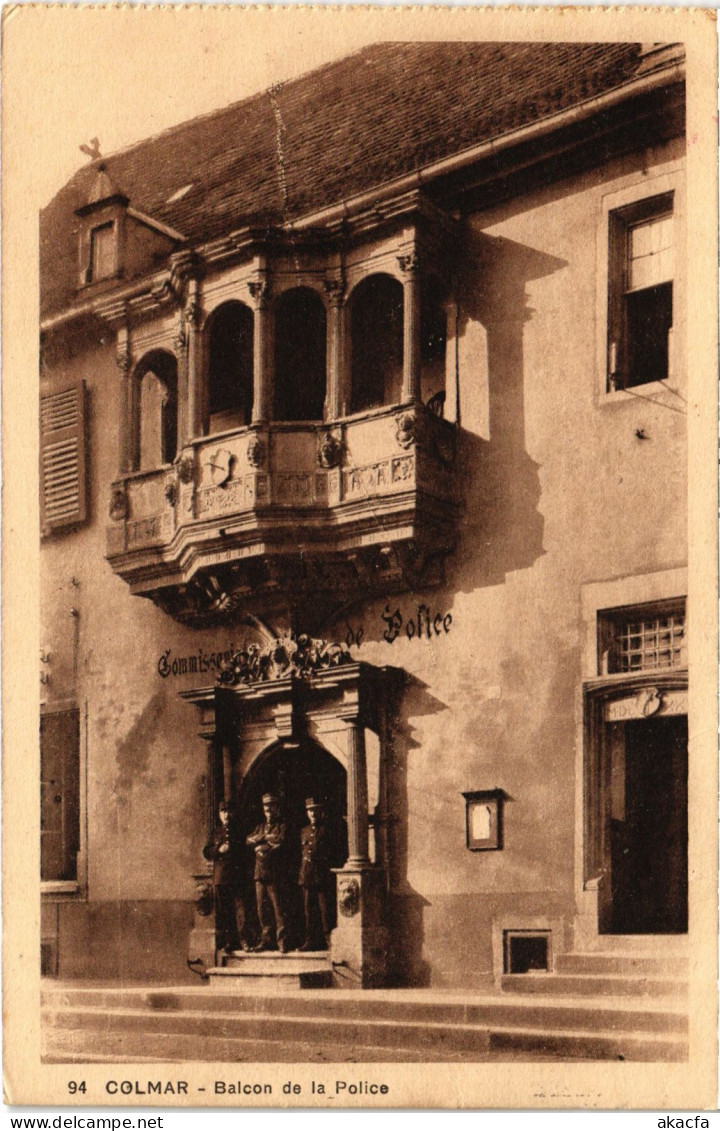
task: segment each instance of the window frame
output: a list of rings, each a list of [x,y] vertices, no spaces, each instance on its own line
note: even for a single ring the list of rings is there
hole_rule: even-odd
[[[87,703],[81,703],[74,699],[63,699],[41,703],[39,720],[50,715],[77,712],[78,718],[78,802],[79,836],[74,879],[54,880],[40,879],[41,898],[64,899],[84,899],[87,895],[87,719]],[[38,785],[42,780],[42,751],[40,726],[38,726],[38,768],[39,772]]]
[[[631,259],[630,234],[642,225],[667,218],[673,220],[673,251],[675,251],[675,230],[677,226],[674,205],[673,191],[657,195],[612,211],[609,215],[609,229],[608,344],[607,378],[609,391],[621,391],[667,380],[673,376],[672,321],[669,329],[667,347],[667,376],[648,381],[638,380],[631,370],[632,345],[628,311],[628,296],[635,293],[639,294],[652,288],[630,288],[629,281]],[[670,284],[672,297],[676,293],[674,265],[672,279],[662,281],[663,285]]]
[[[638,398],[654,400],[668,390],[678,390],[685,382],[685,338],[686,284],[685,261],[685,195],[682,162],[673,159],[657,175],[628,178],[623,186],[601,196],[596,238],[597,286],[596,297],[596,383],[595,403],[599,406],[619,405],[636,402]],[[672,196],[675,256],[672,299],[673,305],[673,322],[668,351],[668,377],[622,388],[613,388],[610,379],[610,346],[613,329],[613,298],[619,292],[617,259],[612,237],[614,225],[627,227],[640,222],[644,208],[649,207],[648,220],[652,215],[652,203],[655,199]]]

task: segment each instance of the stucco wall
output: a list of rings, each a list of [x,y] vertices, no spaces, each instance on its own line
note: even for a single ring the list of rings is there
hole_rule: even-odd
[[[403,668],[412,677],[393,728],[389,783],[395,966],[398,975],[445,985],[480,984],[492,973],[491,924],[519,925],[524,915],[570,922],[575,904],[576,757],[581,713],[581,583],[671,569],[685,562],[685,421],[680,398],[661,391],[654,403],[641,395],[606,399],[598,366],[598,232],[605,195],[675,167],[681,150],[674,144],[549,187],[469,219],[459,290],[458,357],[466,518],[443,588],[389,599],[389,613],[399,609],[404,623],[392,645],[383,639],[385,599],[358,609],[327,633],[339,640],[362,625],[363,637],[356,659]],[[177,698],[179,689],[212,682],[212,674],[160,677],[157,660],[169,648],[171,658],[225,650],[242,638],[242,630],[191,631],[175,623],[114,576],[104,557],[108,487],[118,468],[119,375],[110,341],[81,353],[67,368],[89,384],[91,410],[92,522],[78,532],[47,540],[43,547],[43,642],[52,652],[49,700],[71,696],[87,707],[88,904],[73,904],[74,923],[91,905],[190,900],[204,834],[206,753],[193,708]],[[506,791],[504,851],[472,853],[466,850],[462,791],[497,787]],[[421,605],[451,618],[447,632],[409,639],[405,628]]]

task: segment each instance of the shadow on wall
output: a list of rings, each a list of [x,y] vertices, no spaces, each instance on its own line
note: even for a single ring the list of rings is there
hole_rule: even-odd
[[[501,583],[506,573],[530,567],[543,553],[543,517],[537,510],[541,494],[537,463],[525,451],[525,380],[523,343],[524,327],[536,313],[527,306],[526,283],[552,274],[566,266],[566,262],[510,240],[467,232],[467,253],[459,269],[457,293],[463,296],[459,312],[458,337],[463,339],[472,323],[480,324],[486,331],[487,401],[488,440],[467,429],[462,431],[462,480],[465,486],[465,510],[457,550],[447,563],[448,588],[468,593],[477,588]],[[470,371],[464,380],[465,393],[460,408],[461,424],[465,415],[470,426],[468,404],[481,402],[480,373]]]
[[[436,714],[447,709],[446,705],[428,692],[426,685],[413,676],[406,675],[404,687],[398,690],[395,700],[388,705],[389,732],[381,770],[380,797],[384,796],[387,816],[385,861],[388,869],[389,902],[387,919],[389,928],[388,961],[390,985],[426,986],[430,984],[430,966],[423,957],[424,937],[423,917],[428,901],[409,884],[407,876],[408,866],[408,797],[407,785],[408,757],[420,744],[414,739],[412,728],[406,723],[407,718]]]

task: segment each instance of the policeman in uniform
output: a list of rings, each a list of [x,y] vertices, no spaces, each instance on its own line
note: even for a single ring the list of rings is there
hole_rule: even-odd
[[[238,930],[237,919],[241,862],[240,855],[240,846],[235,819],[235,810],[232,802],[224,801],[219,805],[218,814],[220,823],[211,842],[204,847],[203,854],[206,859],[213,861],[213,883],[216,923],[216,937],[218,948],[230,951],[242,947],[247,950],[247,944],[242,942]]]
[[[299,950],[328,949],[331,926],[331,913],[330,900],[332,880],[331,864],[332,856],[331,833],[325,821],[325,812],[323,804],[311,797],[304,801],[309,822],[301,831],[301,861],[298,881],[303,893],[305,929],[305,939]],[[322,941],[321,946],[315,946],[320,937]]]
[[[247,844],[253,848],[255,853],[254,878],[258,916],[262,932],[260,944],[253,949],[260,951],[276,949],[275,940],[281,952],[286,953],[289,949],[286,930],[287,846],[287,825],[281,818],[279,800],[274,794],[266,793],[262,797],[264,819],[247,838]]]

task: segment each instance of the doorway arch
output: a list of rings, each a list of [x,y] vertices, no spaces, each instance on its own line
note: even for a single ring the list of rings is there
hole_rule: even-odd
[[[288,905],[291,945],[297,944],[303,935],[303,917],[301,891],[297,884],[300,862],[300,832],[308,822],[304,801],[310,797],[323,802],[328,826],[331,832],[331,865],[340,868],[347,861],[347,773],[340,761],[312,739],[304,738],[298,742],[278,742],[262,752],[252,763],[240,782],[233,782],[233,790],[237,803],[240,835],[243,841],[263,821],[262,796],[269,791],[278,797],[282,816],[287,826]],[[253,851],[248,847],[244,875],[248,878],[244,898],[248,920],[246,933],[259,935],[252,880],[253,870]],[[334,908],[334,896],[329,905]]]

